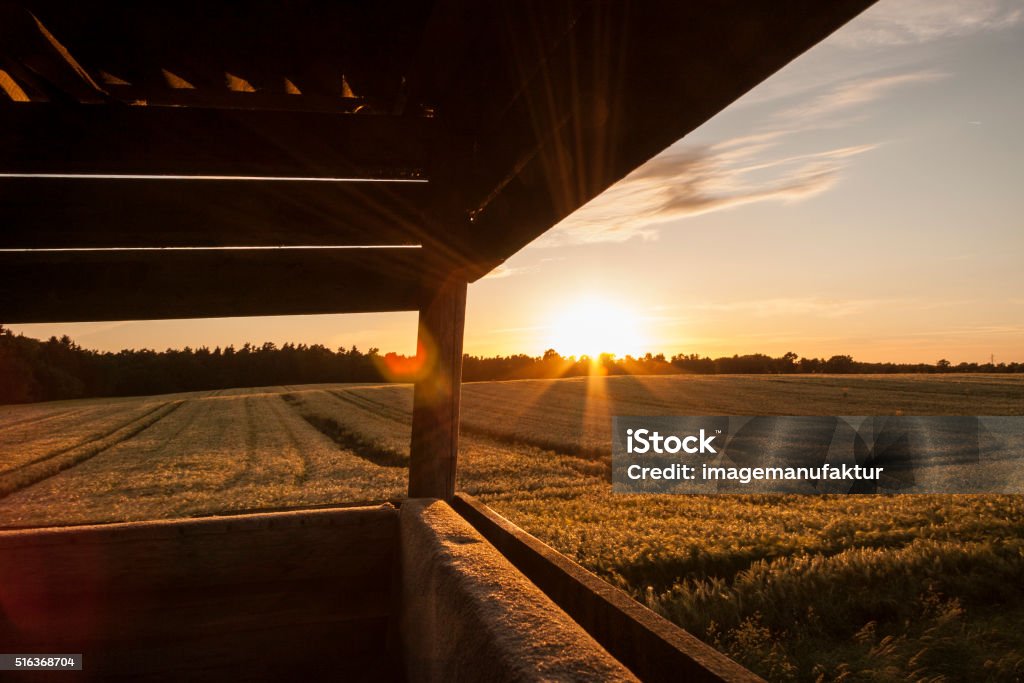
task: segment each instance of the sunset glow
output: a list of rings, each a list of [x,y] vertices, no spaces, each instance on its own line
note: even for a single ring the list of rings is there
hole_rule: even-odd
[[[596,296],[589,296],[574,301],[554,312],[548,330],[544,335],[546,346],[554,349],[564,356],[587,356],[594,358],[603,353],[610,353],[620,357],[628,354],[635,355],[643,353],[646,341],[642,329],[642,320],[627,307],[613,300]]]

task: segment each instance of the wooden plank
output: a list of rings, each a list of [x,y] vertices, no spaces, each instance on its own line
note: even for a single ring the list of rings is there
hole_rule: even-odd
[[[62,105],[54,103],[18,103],[0,107],[0,173],[41,174],[94,174],[351,178],[426,178],[432,122],[430,118],[178,107],[126,107],[111,105]]]
[[[454,492],[458,448],[463,342],[467,285],[465,278],[452,272],[445,278],[428,280],[424,288],[424,299],[420,309],[417,350],[422,363],[421,376],[415,383],[410,457],[409,496],[415,498],[437,498],[450,500]]]
[[[420,248],[375,249],[263,249],[122,251],[0,252],[0,321],[11,323],[159,319],[417,310],[421,297],[422,257]]]
[[[135,638],[122,641],[97,638],[89,634],[34,641],[5,641],[5,645],[27,652],[51,652],[56,651],[82,653],[86,681],[180,681],[220,683],[224,681],[293,681],[322,680],[327,670],[332,680],[371,682],[403,681],[400,653],[389,650],[386,638],[390,618],[322,621],[306,623],[273,622],[274,615],[268,615],[269,620],[245,630],[228,630],[215,633],[181,631],[176,638],[159,640]],[[58,681],[53,674],[8,673],[4,681]]]
[[[406,499],[400,508],[400,535],[402,566],[398,623],[408,679],[414,681],[540,682],[544,681],[620,683],[639,683],[629,672],[564,613],[445,502],[431,499]]]
[[[325,579],[354,572],[374,572],[392,556],[389,542],[397,533],[397,510],[386,504],[372,507],[348,507],[269,513],[220,515],[213,517],[0,531],[0,586],[18,584],[20,590],[75,589],[71,577],[85,578],[82,573],[93,571],[92,579],[109,582],[122,592],[145,589],[155,583],[174,583],[193,587],[241,583],[264,583],[279,580],[303,581]],[[363,554],[353,552],[364,544],[368,551]]]
[[[337,658],[330,669],[367,678],[382,670],[388,621],[392,610],[391,582],[398,555],[398,513],[392,506],[354,508],[20,531],[0,532],[0,642],[29,651],[44,651],[49,647],[85,654],[85,668],[93,677],[120,676],[167,679],[224,676],[265,679]]]
[[[176,89],[134,86],[129,84],[104,86],[111,96],[126,104],[145,102],[147,106],[165,106],[240,109],[256,109],[274,111],[342,113],[353,113],[375,105],[364,98],[338,96],[334,97],[294,94],[287,93],[282,79],[276,90],[242,91],[226,89]]]
[[[426,232],[422,211],[431,191],[428,183],[339,183],[284,181],[189,180],[131,180],[0,178],[0,248],[67,248],[269,246],[323,246],[421,244],[440,236]]]
[[[269,624],[282,628],[351,622],[369,622],[388,618],[391,608],[390,577],[393,565],[378,561],[372,573],[348,571],[330,579],[300,582],[284,578],[266,584],[226,583],[200,588],[192,584],[165,583],[154,576],[147,591],[124,592],[113,582],[96,582],[93,577],[74,574],[78,590],[50,591],[42,594],[21,592],[11,600],[11,611],[6,619],[0,618],[0,637],[7,644],[13,641],[28,645],[85,634],[103,642],[124,644],[148,641],[167,644],[187,638],[215,637],[220,633],[258,630]],[[387,559],[393,563],[397,556],[392,547]],[[358,557],[363,549],[352,548],[351,552]],[[378,555],[375,548],[367,547],[366,552]],[[181,559],[174,555],[164,553],[164,558]],[[96,559],[86,556],[77,559],[87,561]],[[33,608],[25,608],[31,599]]]
[[[873,0],[842,0],[824,4],[813,0],[733,0],[713,3],[570,3],[581,9],[568,34],[560,37],[554,26],[544,31],[526,29],[543,25],[547,11],[535,4],[500,3],[502,24],[486,27],[491,47],[477,53],[473,68],[487,74],[486,87],[495,93],[479,111],[475,136],[479,155],[460,180],[474,203],[468,207],[476,237],[471,245],[481,258],[512,254],[600,192],[716,114],[760,82],[870,5]]]
[[[692,681],[754,683],[763,680],[687,632],[639,604],[625,593],[609,584],[516,526],[467,494],[458,493],[451,505],[462,516],[524,574],[604,647],[643,681]]]

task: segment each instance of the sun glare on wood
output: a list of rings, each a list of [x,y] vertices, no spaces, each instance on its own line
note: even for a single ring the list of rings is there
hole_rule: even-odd
[[[554,349],[564,356],[588,356],[594,359],[604,352],[618,356],[643,354],[646,341],[642,329],[642,322],[633,311],[613,300],[599,297],[588,297],[573,302],[554,313],[546,336],[545,347]]]

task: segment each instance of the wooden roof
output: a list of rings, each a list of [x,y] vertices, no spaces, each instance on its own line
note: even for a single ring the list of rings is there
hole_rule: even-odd
[[[468,281],[478,278],[623,176],[689,132],[866,7],[873,0],[725,0],[713,2],[375,0],[215,3],[203,1],[29,0],[0,4],[0,323],[406,310],[418,309],[429,282],[457,270]]]

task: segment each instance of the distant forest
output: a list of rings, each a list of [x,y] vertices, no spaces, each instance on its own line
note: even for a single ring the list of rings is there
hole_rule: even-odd
[[[321,345],[287,344],[279,347],[272,343],[211,349],[125,350],[115,353],[83,349],[66,336],[42,341],[16,334],[0,326],[0,403],[17,403],[91,397],[144,395],[227,388],[332,382],[410,381],[417,365],[415,359],[392,353],[381,355],[376,347],[363,352],[354,347],[333,350]],[[760,354],[714,358],[684,353],[667,358],[662,354],[619,358],[606,354],[596,359],[563,357],[551,349],[542,356],[517,355],[492,357],[464,356],[463,377],[465,381],[550,378],[593,374],[653,374],[938,373],[969,372],[1024,373],[1024,363],[962,363],[954,365],[944,359],[930,364],[865,363],[843,354],[826,359],[798,357],[794,352],[777,357]]]

